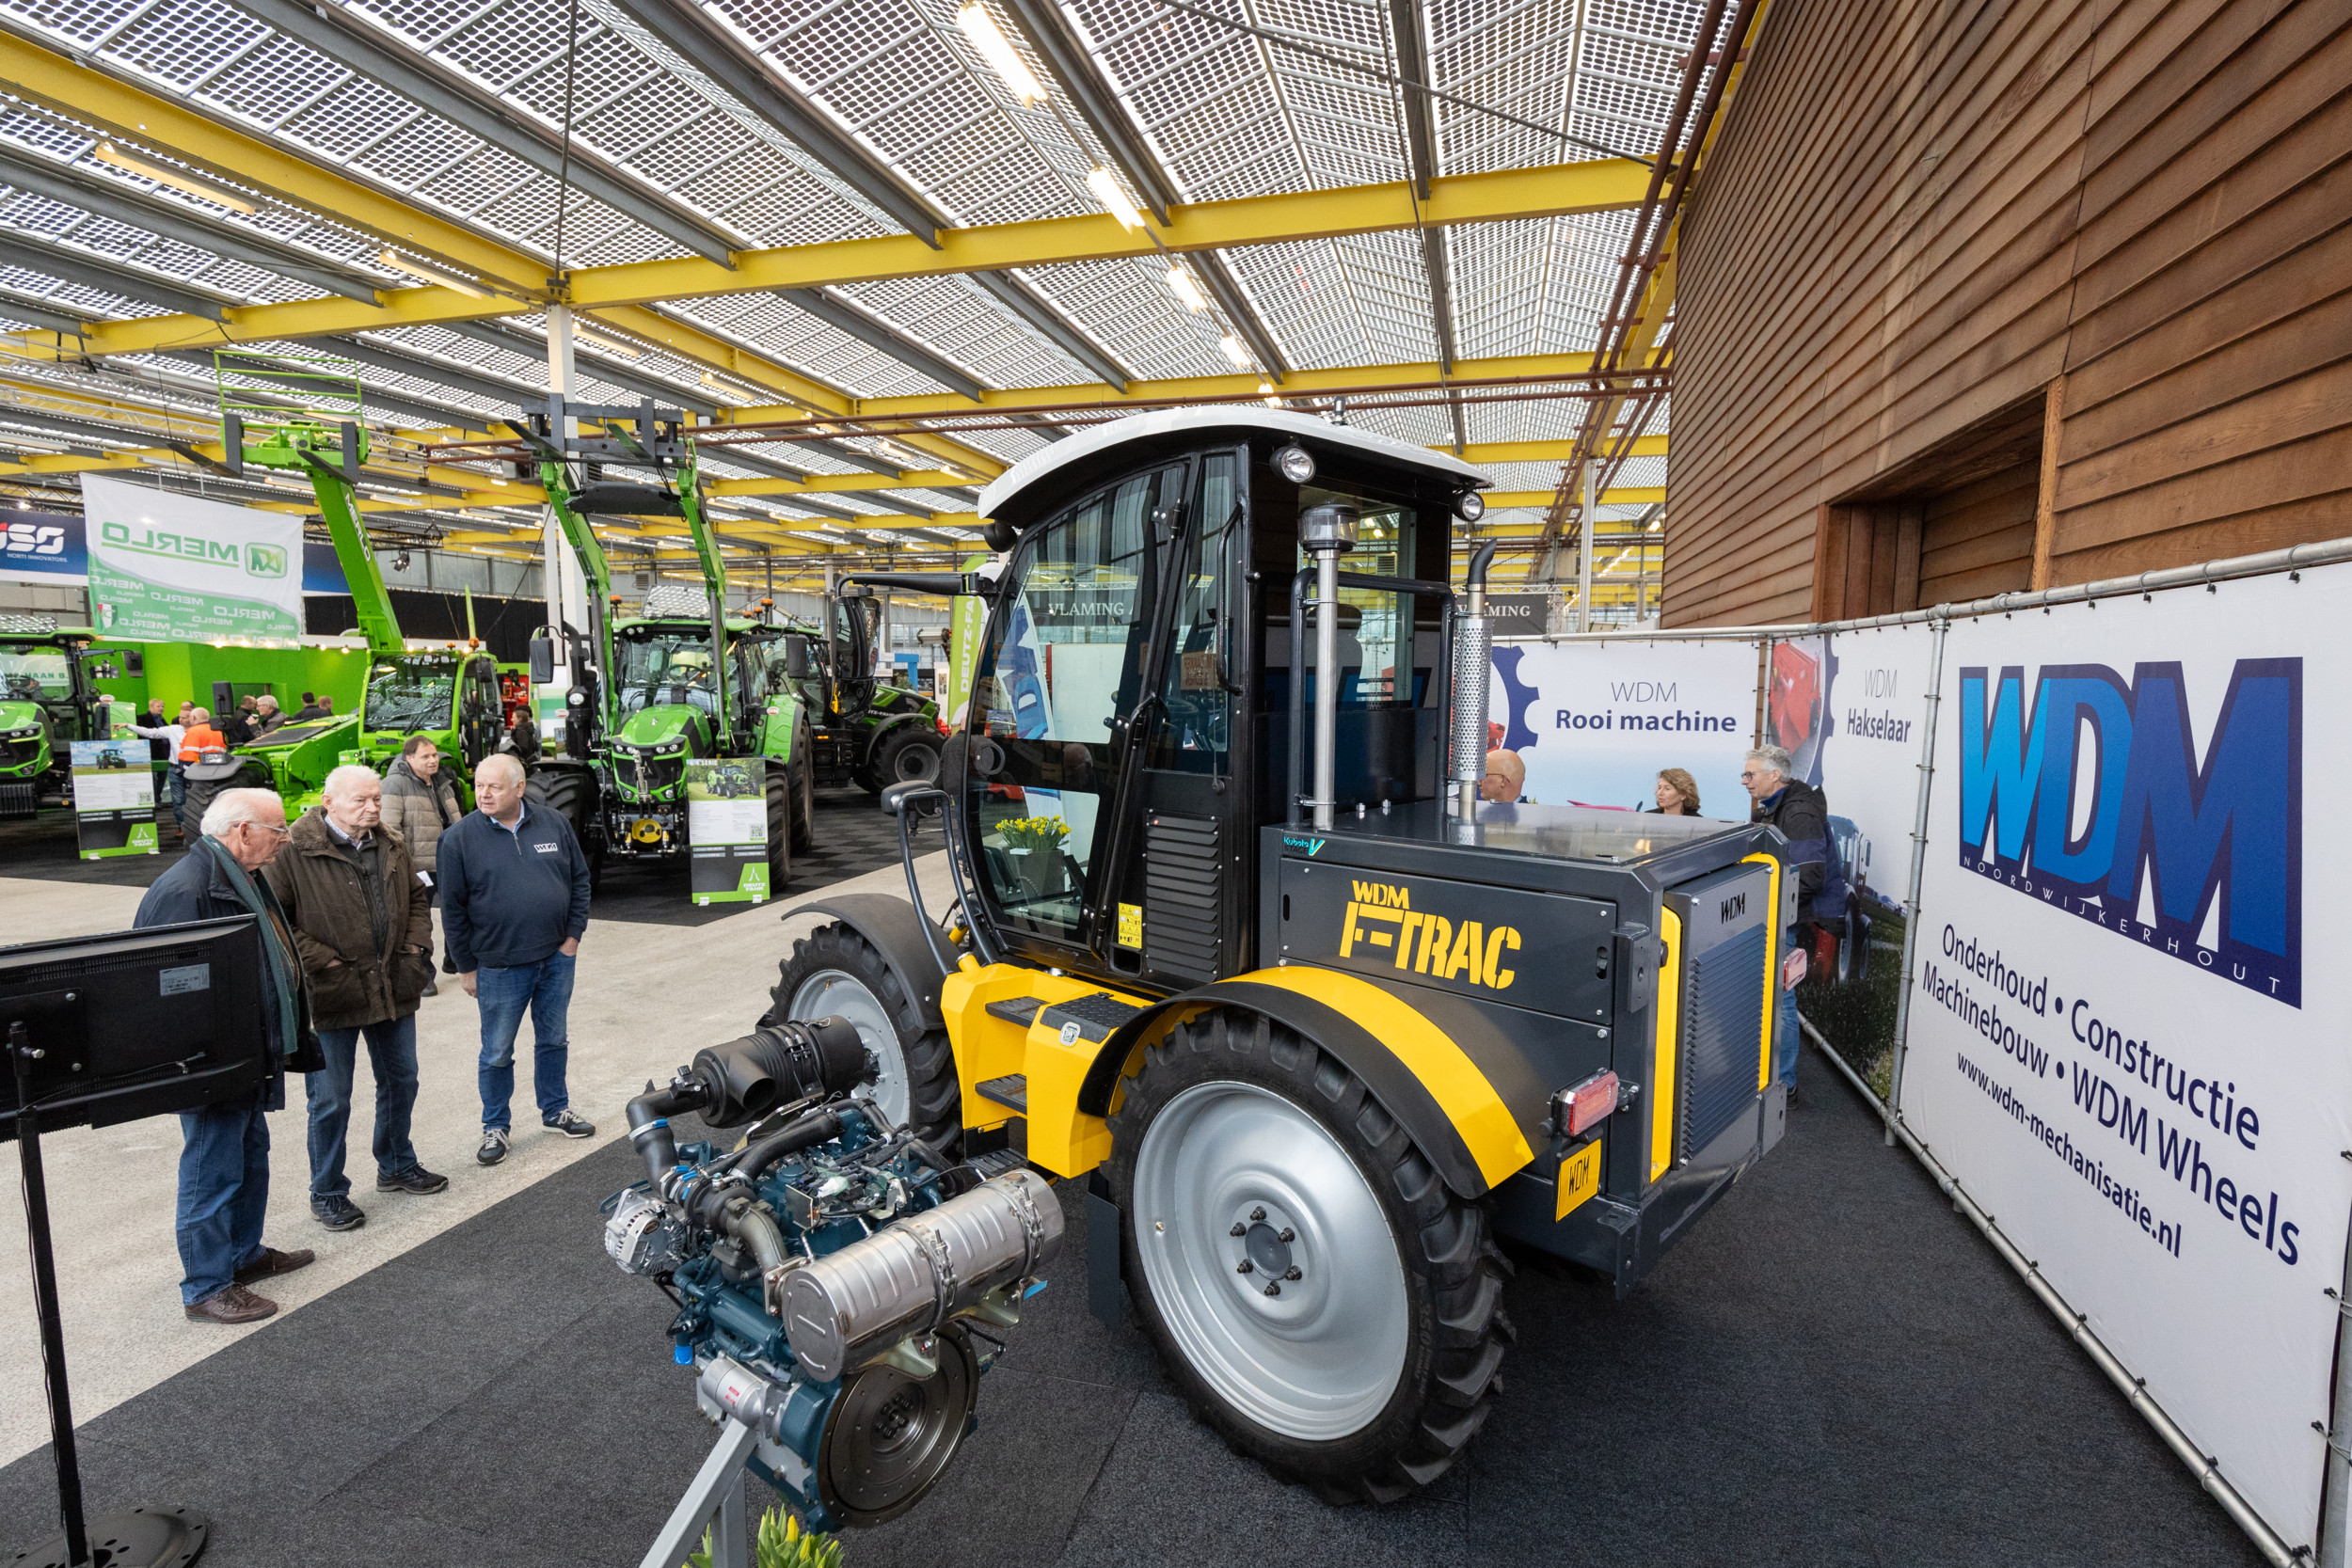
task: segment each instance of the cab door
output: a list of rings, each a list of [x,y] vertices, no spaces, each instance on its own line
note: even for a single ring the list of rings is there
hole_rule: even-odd
[[[973,771],[962,805],[983,898],[1006,945],[1045,963],[1104,974],[1116,944],[1120,863],[1127,855],[1122,783],[1136,765],[1158,695],[1147,679],[1172,601],[1162,591],[1169,550],[1180,538],[1190,460],[1160,464],[1104,486],[1027,532],[1006,568],[977,670],[971,716]]]

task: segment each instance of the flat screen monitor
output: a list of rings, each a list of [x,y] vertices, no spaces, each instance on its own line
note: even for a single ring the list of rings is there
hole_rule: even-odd
[[[226,1101],[257,1091],[270,1070],[268,1040],[261,1008],[264,990],[261,940],[254,917],[238,917],[0,948],[0,1039],[11,1038],[18,1025],[40,1057],[30,1064],[30,1092],[43,1130],[78,1125],[101,1127]],[[0,1142],[17,1137],[20,1108],[14,1066],[0,1059]]]

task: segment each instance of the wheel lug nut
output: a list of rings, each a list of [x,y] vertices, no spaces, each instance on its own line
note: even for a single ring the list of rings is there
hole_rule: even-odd
[[[1295,1240],[1294,1229],[1286,1227],[1279,1231],[1278,1240],[1284,1243],[1290,1243]]]
[[[1250,1259],[1244,1259],[1237,1265],[1237,1273],[1247,1275],[1253,1272],[1253,1265]]]
[[[1286,1280],[1295,1282],[1299,1280],[1303,1277],[1301,1270],[1297,1266],[1293,1266],[1286,1271],[1283,1276]]]
[[[1254,1206],[1250,1212],[1249,1217],[1252,1222],[1261,1222],[1265,1219],[1266,1212],[1263,1206]]]
[[[1232,1227],[1229,1234],[1234,1238],[1240,1238],[1246,1235],[1247,1227],[1242,1222],[1235,1222]]]
[[[1281,1288],[1277,1283],[1269,1282],[1264,1288],[1264,1295],[1271,1297],[1279,1296]]]

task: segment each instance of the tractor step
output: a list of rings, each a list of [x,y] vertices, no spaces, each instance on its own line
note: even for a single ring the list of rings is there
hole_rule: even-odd
[[[990,1016],[1019,1024],[1025,1029],[1032,1024],[1039,1009],[1046,1005],[1043,999],[1033,996],[1023,996],[988,1003],[983,1010]]]
[[[974,1157],[966,1163],[985,1180],[1027,1167],[1027,1163],[1021,1151],[1009,1148],[990,1151]]]
[[[976,1087],[981,1097],[1026,1116],[1027,1086],[1025,1074],[1013,1074],[981,1082]]]
[[[1106,992],[1091,992],[1049,1005],[1036,1021],[1057,1032],[1074,1025],[1077,1038],[1098,1043],[1107,1038],[1111,1033],[1144,1010],[1141,1006],[1121,1001]]]

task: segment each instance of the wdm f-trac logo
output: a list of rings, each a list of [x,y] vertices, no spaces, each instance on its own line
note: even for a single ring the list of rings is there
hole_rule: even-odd
[[[2028,689],[2024,667],[1960,671],[1961,862],[1963,866],[2121,935],[2299,1008],[2300,1001],[2300,818],[2301,658],[2239,660],[2201,749],[2179,663],[2139,663],[2129,685],[2105,665],[2043,666]]]

